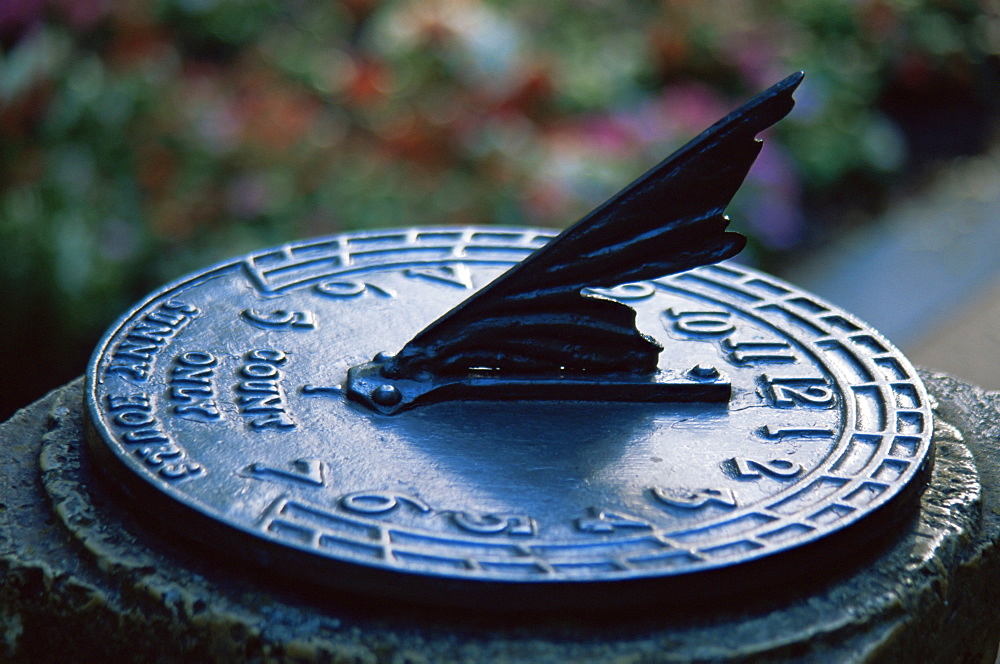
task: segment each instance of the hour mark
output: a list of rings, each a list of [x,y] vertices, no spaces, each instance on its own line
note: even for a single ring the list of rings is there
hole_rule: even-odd
[[[462,263],[457,264],[405,269],[404,274],[409,277],[418,277],[468,290],[474,288],[471,271],[468,266]]]
[[[384,514],[393,510],[401,504],[406,504],[421,513],[428,513],[432,511],[426,503],[416,498],[399,494],[384,493],[372,493],[360,492],[346,495],[341,497],[340,502],[341,507],[352,512],[364,514]]]
[[[582,289],[582,293],[605,297],[617,300],[632,301],[645,299],[654,295],[656,291],[655,286],[648,282],[633,282],[609,288],[586,288]]]
[[[315,290],[320,294],[335,299],[347,299],[360,296],[366,292],[370,292],[377,297],[386,298],[395,297],[395,293],[388,289],[366,282],[332,280],[319,283],[315,286]]]
[[[717,505],[722,507],[733,508],[737,507],[737,499],[731,488],[709,488],[686,492],[671,492],[659,487],[651,487],[650,494],[659,501],[669,506],[690,510],[698,509],[710,505]]]
[[[834,391],[824,378],[798,377],[776,377],[765,375],[762,378],[765,387],[764,392],[774,406],[785,408],[797,406],[803,406],[817,408],[827,408],[834,405],[836,399]]]
[[[315,486],[323,486],[325,481],[324,476],[324,464],[320,459],[297,459],[290,463],[290,469],[277,468],[258,463],[251,464],[241,473],[245,476],[268,481],[282,481]]]
[[[454,512],[450,515],[453,523],[461,529],[475,534],[488,535],[505,533],[509,535],[526,536],[533,536],[536,532],[536,523],[532,518],[521,515],[511,515],[489,514],[480,515],[463,512]]]
[[[788,437],[808,437],[812,438],[831,437],[835,434],[833,429],[821,427],[784,427],[778,426],[766,425],[760,429],[760,435],[767,439],[776,440]]]
[[[735,365],[746,365],[760,363],[775,363],[796,362],[796,357],[792,351],[790,345],[784,342],[772,342],[754,341],[734,342],[730,339],[725,339],[720,343],[723,349],[727,354],[727,358]]]
[[[752,479],[760,478],[765,475],[777,478],[791,478],[802,472],[803,468],[801,464],[785,459],[776,459],[768,461],[760,461],[738,457],[734,457],[725,462],[737,478]]]
[[[637,518],[606,510],[601,510],[597,508],[589,508],[587,517],[577,518],[575,522],[578,530],[585,533],[602,534],[611,533],[622,530],[643,530],[652,528],[651,524]]]
[[[731,320],[731,314],[723,311],[694,311],[678,312],[672,309],[664,311],[664,316],[673,322],[669,325],[673,331],[693,338],[716,338],[724,336],[734,331],[735,327]]]
[[[345,396],[341,385],[321,386],[309,384],[301,386],[300,390],[301,394],[308,396],[321,396],[340,397]]]

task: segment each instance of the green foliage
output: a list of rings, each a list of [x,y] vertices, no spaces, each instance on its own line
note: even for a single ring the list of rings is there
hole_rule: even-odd
[[[995,120],[1000,18],[986,0],[798,0],[701,3],[673,1],[371,0],[161,0],[157,3],[39,0],[0,7],[0,284],[9,347],[84,347],[128,303],[163,281],[227,256],[295,238],[352,229],[423,224],[567,224],[742,101],[798,68],[808,70],[795,112],[773,132],[764,153],[730,212],[738,228],[752,236],[758,258],[795,248],[815,234],[816,210],[802,210],[840,195],[860,179],[880,193],[913,162],[913,141],[899,109],[944,80],[959,104],[986,107],[983,136]]]

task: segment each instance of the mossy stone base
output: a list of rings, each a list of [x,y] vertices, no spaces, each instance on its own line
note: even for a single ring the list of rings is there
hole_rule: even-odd
[[[995,662],[1000,633],[1000,394],[989,394],[944,375],[923,376],[937,401],[934,474],[915,520],[880,551],[810,588],[789,589],[774,598],[703,612],[644,611],[608,616],[478,616],[385,605],[354,597],[312,594],[254,579],[255,570],[236,569],[187,549],[134,518],[92,473],[84,447],[81,381],[73,382],[23,410],[0,429],[0,662],[132,661],[443,662],[657,662],[804,661]]]

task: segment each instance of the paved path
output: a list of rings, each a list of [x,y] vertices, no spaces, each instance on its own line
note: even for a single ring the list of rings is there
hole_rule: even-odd
[[[989,154],[955,161],[929,189],[895,206],[880,223],[866,227],[819,253],[812,262],[787,272],[785,278],[849,310],[885,334],[918,365],[944,371],[992,390],[1000,390],[1000,145]]]

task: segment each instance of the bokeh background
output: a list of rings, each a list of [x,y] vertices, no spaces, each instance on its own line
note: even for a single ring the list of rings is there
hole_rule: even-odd
[[[766,147],[730,210],[735,228],[752,238],[741,260],[784,274],[836,239],[877,219],[897,200],[930,185],[955,157],[985,153],[995,144],[1000,116],[1000,11],[993,0],[755,0],[708,2],[673,0],[419,0],[1,0],[0,5],[0,346],[3,350],[0,419],[82,372],[91,349],[104,329],[136,300],[165,281],[237,254],[294,239],[348,230],[431,224],[523,224],[564,227],[754,93],[799,69],[808,71],[794,113],[768,134]]]

